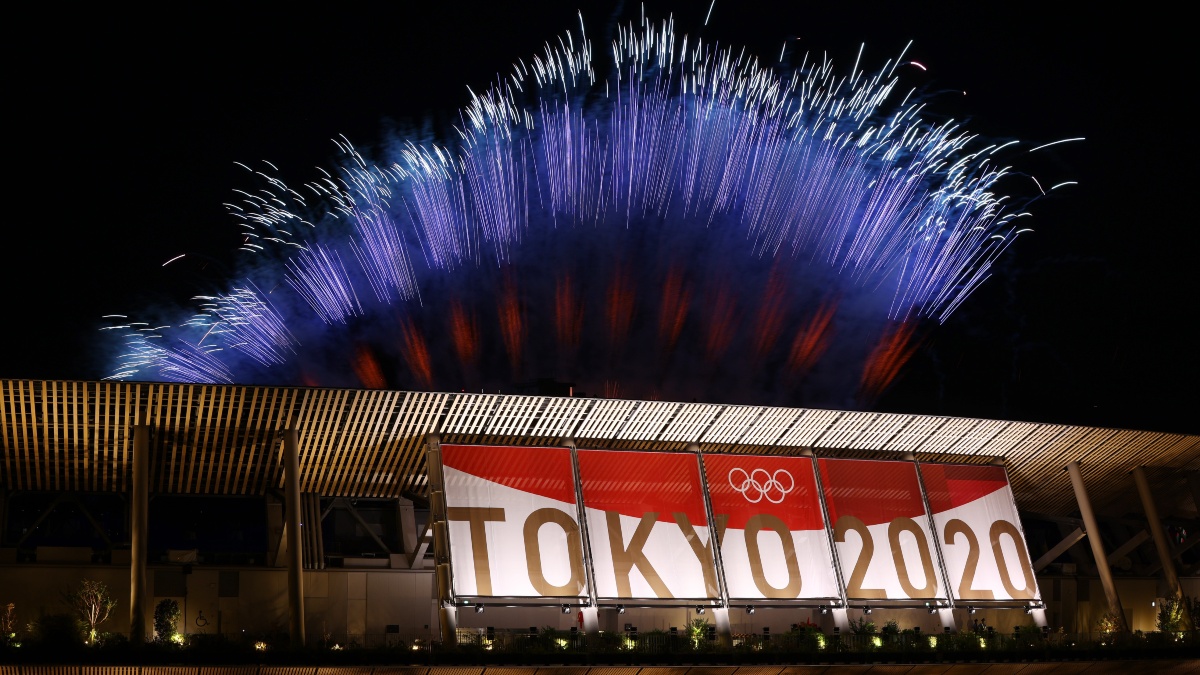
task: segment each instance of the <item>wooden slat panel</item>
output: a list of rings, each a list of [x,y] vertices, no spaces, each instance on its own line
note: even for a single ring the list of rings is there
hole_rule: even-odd
[[[619,431],[630,411],[636,405],[637,401],[627,400],[607,400],[603,399],[596,401],[576,433],[579,439],[589,439],[608,440],[613,438]]]
[[[692,403],[682,405],[678,413],[662,434],[661,440],[673,443],[687,443],[703,437],[706,431],[725,407],[717,405]]]
[[[843,414],[839,411],[830,411],[809,409],[805,411],[794,423],[782,438],[777,441],[778,445],[798,447],[812,447],[830,426]]]
[[[152,426],[151,481],[156,492],[219,494],[261,494],[269,486],[282,486],[279,431],[297,421],[301,432],[301,460],[305,492],[374,497],[424,494],[424,436],[438,430],[446,442],[488,442],[547,445],[575,435],[583,446],[676,451],[695,441],[705,451],[793,454],[798,447],[815,446],[828,456],[885,458],[912,451],[921,459],[977,463],[1004,456],[1020,508],[1051,513],[1074,511],[1075,505],[1062,468],[1068,461],[1079,460],[1094,503],[1128,509],[1128,469],[1141,464],[1162,472],[1161,480],[1175,483],[1179,471],[1200,469],[1200,436],[963,418],[625,400],[154,383],[0,380],[0,485],[8,489],[129,491],[132,429],[144,419]]]
[[[719,450],[733,445],[744,435],[757,419],[761,417],[765,412],[764,408],[753,406],[722,406],[710,425],[699,439],[706,449]]]

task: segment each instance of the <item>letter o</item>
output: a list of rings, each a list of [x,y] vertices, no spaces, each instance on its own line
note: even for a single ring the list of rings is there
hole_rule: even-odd
[[[745,541],[753,580],[757,588],[767,598],[777,598],[792,599],[799,596],[802,586],[802,580],[797,561],[795,547],[791,532],[780,518],[769,514],[758,514],[749,518],[745,528]],[[788,583],[783,588],[775,588],[767,582],[764,572],[758,540],[759,532],[767,529],[772,530],[779,536],[784,552],[784,560],[788,576]]]
[[[533,511],[525,522],[523,528],[526,561],[529,579],[535,590],[543,596],[552,597],[577,595],[582,591],[584,574],[583,570],[581,538],[578,524],[566,513],[556,508],[544,508]],[[542,526],[551,523],[560,526],[566,536],[571,576],[567,583],[560,586],[552,584],[545,578],[538,535]]]

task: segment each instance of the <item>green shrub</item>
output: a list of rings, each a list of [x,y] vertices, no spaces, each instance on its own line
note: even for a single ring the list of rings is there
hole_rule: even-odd
[[[155,606],[154,619],[155,640],[160,643],[174,643],[181,612],[178,602],[173,599],[163,599]]]
[[[84,636],[86,629],[75,617],[69,614],[44,614],[29,624],[27,628],[31,643],[37,646],[57,649],[81,647],[84,643]]]

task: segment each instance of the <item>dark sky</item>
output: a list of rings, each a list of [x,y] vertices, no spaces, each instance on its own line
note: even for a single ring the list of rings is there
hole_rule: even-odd
[[[578,7],[594,42],[601,45],[614,15],[626,22],[638,15],[636,3],[448,3],[337,5],[299,12],[299,5],[226,9],[198,5],[147,14],[108,5],[74,14],[39,9],[27,23],[9,26],[19,49],[10,65],[9,245],[3,248],[9,291],[0,377],[98,379],[107,373],[97,356],[101,315],[189,297],[204,279],[231,263],[238,238],[221,204],[246,181],[234,162],[270,161],[298,181],[311,177],[313,166],[330,167],[338,133],[369,148],[386,126],[444,125],[467,100],[467,85],[479,91],[516,59],[540,51],[542,43],[578,26]],[[876,3],[718,2],[705,29],[706,4],[645,3],[648,16],[674,14],[681,31],[745,47],[770,61],[786,39],[792,48],[823,52],[847,69],[865,43],[864,64],[879,65],[913,40],[908,57],[927,65],[929,86],[967,95],[938,96],[938,110],[963,118],[971,130],[1038,143],[1079,136],[1088,138],[1036,157],[1038,170],[1080,182],[1035,207],[1034,233],[1011,248],[994,275],[944,326],[930,333],[895,385],[874,405],[881,410],[1199,433],[1196,243],[1191,182],[1195,175],[1190,105],[1184,102],[1194,57],[1183,55],[1181,17],[1052,10],[1049,3]],[[161,266],[179,253],[188,253],[187,266]]]

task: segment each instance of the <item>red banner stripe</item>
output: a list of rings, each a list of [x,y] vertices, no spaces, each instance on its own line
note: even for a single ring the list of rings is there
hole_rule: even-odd
[[[914,463],[893,461],[832,459],[822,458],[818,460],[830,520],[834,525],[842,515],[856,516],[869,526],[889,522],[898,517],[918,518],[926,515]]]
[[[824,529],[824,521],[817,493],[812,460],[806,457],[790,457],[743,455],[704,455],[704,463],[714,517],[728,516],[726,527],[732,529],[745,529],[748,520],[754,515],[771,515],[781,519],[791,531]]]
[[[687,453],[661,453],[596,450],[578,450],[579,471],[584,504],[587,508],[605,511],[615,511],[624,515],[641,519],[645,513],[654,512],[658,514],[657,521],[675,523],[674,513],[683,512],[693,527],[707,526],[707,520],[700,481],[697,455]]]
[[[934,464],[922,464],[920,468],[922,479],[931,508],[934,513],[940,513],[972,502],[1004,488],[1009,484],[1003,467],[993,466]]]
[[[530,447],[463,445],[446,444],[441,446],[443,466],[452,468],[492,482],[529,493],[572,504],[576,504],[572,463],[569,449],[554,447]]]

